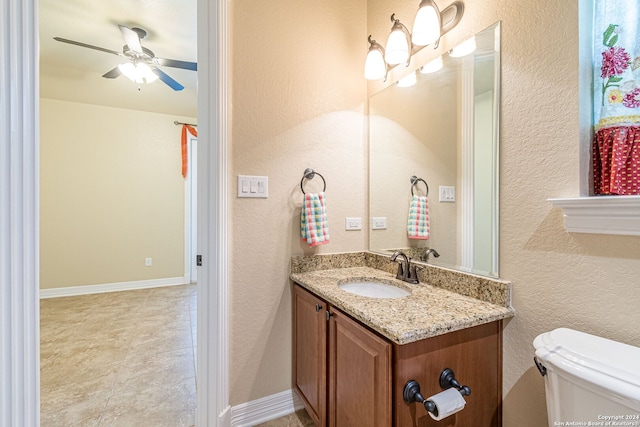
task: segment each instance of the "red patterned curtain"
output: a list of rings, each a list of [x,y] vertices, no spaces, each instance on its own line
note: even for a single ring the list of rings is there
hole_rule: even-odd
[[[637,1],[619,0],[597,0],[594,26],[596,42],[603,42],[594,53],[594,97],[595,133],[592,150],[594,191],[595,195],[640,195],[640,27],[638,23],[639,6]]]

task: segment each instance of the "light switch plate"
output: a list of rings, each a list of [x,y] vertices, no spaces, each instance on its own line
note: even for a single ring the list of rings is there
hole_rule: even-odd
[[[439,186],[439,201],[442,202],[455,202],[455,187],[453,186]]]
[[[254,176],[238,175],[238,198],[268,198],[268,176]]]

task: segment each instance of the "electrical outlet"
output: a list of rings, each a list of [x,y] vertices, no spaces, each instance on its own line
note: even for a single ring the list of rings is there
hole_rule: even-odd
[[[145,258],[145,266],[149,267],[152,266],[152,258]]]
[[[361,218],[349,217],[348,216],[345,220],[345,230],[361,230]]]
[[[372,220],[372,229],[375,230],[386,229],[387,227],[387,218],[385,217],[373,217]]]

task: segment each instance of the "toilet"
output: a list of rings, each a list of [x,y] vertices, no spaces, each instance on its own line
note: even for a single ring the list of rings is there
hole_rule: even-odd
[[[544,378],[549,426],[640,426],[640,348],[570,329],[560,328],[537,336],[534,341],[535,353],[534,361]]]

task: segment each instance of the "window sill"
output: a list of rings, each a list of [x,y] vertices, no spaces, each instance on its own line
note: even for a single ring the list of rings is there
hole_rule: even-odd
[[[553,206],[563,209],[566,230],[569,232],[640,236],[640,196],[600,196],[592,197],[547,199]]]

